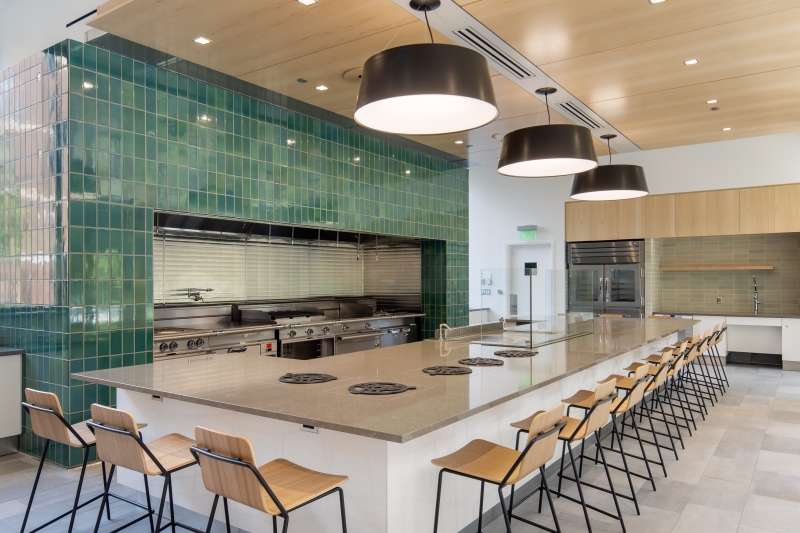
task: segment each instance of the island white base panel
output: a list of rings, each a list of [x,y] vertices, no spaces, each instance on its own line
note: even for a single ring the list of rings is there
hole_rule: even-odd
[[[170,399],[154,400],[150,395],[118,389],[117,407],[132,413],[137,421],[149,423],[142,433],[146,442],[170,433],[179,433],[194,438],[194,427],[199,425],[249,437],[260,464],[282,457],[305,467],[327,473],[348,475],[350,479],[344,486],[348,531],[352,533],[418,533],[432,530],[438,471],[429,460],[454,452],[471,440],[478,438],[514,447],[515,432],[509,425],[541,409],[548,409],[580,389],[594,390],[597,382],[677,340],[677,335],[673,335],[596,365],[529,393],[402,444],[323,429],[316,433],[301,431],[298,424]],[[445,473],[442,491],[439,532],[457,533],[476,519],[480,483]],[[330,496],[290,513],[290,531],[341,532],[338,497]],[[173,491],[176,504],[208,516],[214,496],[203,487],[199,467],[193,466],[173,475]],[[232,525],[254,533],[271,530],[270,517],[231,501],[230,512]],[[142,475],[119,468],[118,482],[144,492]],[[484,505],[485,511],[500,502],[496,487],[487,484]],[[151,495],[159,497],[163,486],[161,478],[150,478]],[[220,504],[215,518],[223,521],[224,515]],[[475,389],[477,404],[482,391]]]

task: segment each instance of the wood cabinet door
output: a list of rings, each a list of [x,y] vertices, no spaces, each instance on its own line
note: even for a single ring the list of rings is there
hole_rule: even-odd
[[[603,240],[613,240],[618,238],[618,223],[617,225],[618,210],[617,201],[597,201],[591,203],[593,208],[592,225],[592,240],[596,241]]]
[[[678,237],[691,236],[703,236],[707,234],[706,227],[706,192],[693,193],[679,194],[675,195],[675,234]]]
[[[567,202],[565,205],[565,236],[567,242],[573,242],[588,241],[592,240],[592,221],[593,211],[592,202]]]
[[[775,232],[800,232],[800,184],[793,184],[789,185],[781,185],[775,187]]]
[[[740,234],[752,234],[771,233],[775,232],[775,187],[759,187],[757,188],[748,188],[740,189]]]
[[[632,199],[617,201],[617,238],[622,239],[642,239],[645,235],[645,197]]]
[[[645,237],[650,238],[675,237],[675,194],[671,195],[663,195],[649,196],[645,197]]]
[[[732,190],[710,191],[706,192],[706,227],[707,235],[734,235],[739,234],[740,228],[740,204],[739,189]]]

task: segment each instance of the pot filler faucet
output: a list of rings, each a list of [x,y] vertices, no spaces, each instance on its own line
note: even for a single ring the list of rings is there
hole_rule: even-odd
[[[763,304],[763,301],[758,299],[758,293],[756,281],[756,277],[754,275],[753,279],[754,287],[754,314],[758,316],[758,312],[759,304]]]

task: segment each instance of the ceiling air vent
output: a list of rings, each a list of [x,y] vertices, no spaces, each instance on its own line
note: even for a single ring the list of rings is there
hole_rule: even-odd
[[[460,37],[477,50],[492,59],[497,63],[504,67],[512,74],[519,79],[531,78],[535,75],[527,69],[471,27],[469,27],[453,32]]]
[[[557,104],[562,110],[570,114],[576,120],[591,129],[599,129],[603,127],[602,125],[594,120],[577,106],[570,102]]]

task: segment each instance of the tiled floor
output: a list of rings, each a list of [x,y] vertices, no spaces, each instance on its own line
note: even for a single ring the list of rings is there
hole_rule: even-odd
[[[705,421],[699,420],[693,437],[684,434],[685,450],[679,450],[679,461],[666,454],[668,479],[655,468],[657,492],[641,479],[633,478],[641,513],[637,516],[632,502],[620,500],[628,533],[786,533],[800,530],[800,374],[767,367],[727,366],[731,388],[710,411]],[[0,457],[0,533],[18,532],[36,470],[36,460],[20,455]],[[47,490],[38,494],[28,528],[35,527],[71,507],[78,474],[48,465],[45,471]],[[586,532],[581,506],[558,498],[555,503],[563,533]],[[121,502],[112,504],[113,524],[103,520],[100,531],[106,533],[118,526],[120,520],[137,514],[137,510]],[[80,533],[93,530],[99,502],[80,510],[75,531]],[[593,529],[599,532],[621,532],[619,523],[592,511]],[[90,468],[84,495],[98,494],[101,487],[100,469],[96,466]],[[587,500],[612,510],[611,498],[592,489],[586,489]],[[201,529],[205,528],[205,517],[179,509],[179,519]],[[532,501],[518,509],[519,513],[549,525],[548,514],[538,515]],[[587,463],[582,479],[605,482],[603,469]],[[624,475],[614,470],[612,477],[619,492],[628,488]],[[516,520],[512,525],[514,533],[541,531]],[[501,518],[484,528],[487,533],[499,533],[504,530]],[[68,518],[42,531],[49,533],[65,531]],[[142,500],[142,495],[116,485],[114,491]],[[150,531],[145,521],[129,531]],[[643,465],[631,459],[631,467],[638,471]],[[214,531],[222,533],[224,526],[216,521]],[[338,532],[338,526],[332,523],[331,532]]]

